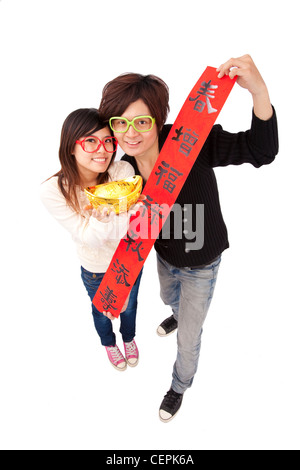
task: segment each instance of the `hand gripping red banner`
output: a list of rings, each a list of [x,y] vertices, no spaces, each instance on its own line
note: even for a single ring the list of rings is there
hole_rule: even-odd
[[[208,66],[195,85],[185,102],[170,132],[144,189],[143,193],[146,197],[144,204],[139,214],[131,218],[127,235],[121,240],[104,277],[93,300],[93,304],[100,311],[109,311],[113,316],[118,317],[133,286],[177,198],[215,122],[233,87],[235,82],[228,77],[218,78],[216,69]]]

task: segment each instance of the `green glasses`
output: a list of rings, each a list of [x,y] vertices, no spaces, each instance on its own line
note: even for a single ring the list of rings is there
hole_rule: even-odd
[[[147,115],[145,116],[137,116],[131,121],[123,117],[114,117],[110,118],[109,123],[110,126],[113,131],[119,133],[126,133],[131,125],[136,131],[141,133],[151,131],[155,123],[155,118]]]

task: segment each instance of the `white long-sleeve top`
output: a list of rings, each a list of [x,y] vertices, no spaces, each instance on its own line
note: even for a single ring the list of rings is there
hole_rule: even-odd
[[[51,214],[71,235],[76,245],[78,256],[82,266],[87,270],[94,273],[103,273],[107,270],[119,242],[125,235],[127,231],[129,223],[129,218],[127,212],[114,217],[109,223],[102,222],[91,216],[90,211],[85,211],[84,208],[89,202],[84,192],[78,186],[78,199],[80,203],[81,213],[76,212],[67,203],[58,186],[58,177],[52,177],[41,185],[40,196],[43,203]],[[122,161],[118,161],[113,163],[109,169],[109,181],[118,181],[130,177],[134,175],[134,169],[129,163]]]

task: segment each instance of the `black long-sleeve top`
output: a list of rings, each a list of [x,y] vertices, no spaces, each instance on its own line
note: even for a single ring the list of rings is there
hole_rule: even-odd
[[[223,166],[249,163],[257,168],[272,162],[278,152],[278,136],[277,121],[275,110],[272,117],[267,121],[262,121],[253,114],[251,129],[245,132],[231,133],[224,131],[220,125],[214,125],[178,197],[176,201],[183,208],[188,204],[193,206],[193,221],[196,221],[196,204],[204,204],[204,243],[201,249],[188,251],[185,244],[194,242],[184,236],[184,224],[182,221],[182,239],[175,238],[174,233],[173,218],[171,218],[170,233],[169,239],[163,239],[159,237],[155,243],[155,248],[161,257],[174,266],[179,267],[193,267],[208,264],[229,247],[227,229],[222,215],[216,178],[213,168]],[[159,149],[161,149],[171,129],[172,125],[165,125],[159,136]],[[133,166],[137,175],[140,174],[135,158],[125,154],[122,158]]]

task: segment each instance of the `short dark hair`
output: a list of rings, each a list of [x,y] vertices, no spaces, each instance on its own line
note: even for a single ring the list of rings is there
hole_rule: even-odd
[[[149,109],[152,116],[156,119],[156,124],[160,132],[166,121],[169,111],[169,89],[165,82],[157,76],[151,75],[144,75],[133,73],[126,73],[117,77],[105,85],[103,89],[102,98],[99,109],[100,117],[107,122],[113,116],[121,116],[130,104],[140,99],[142,99]]]

